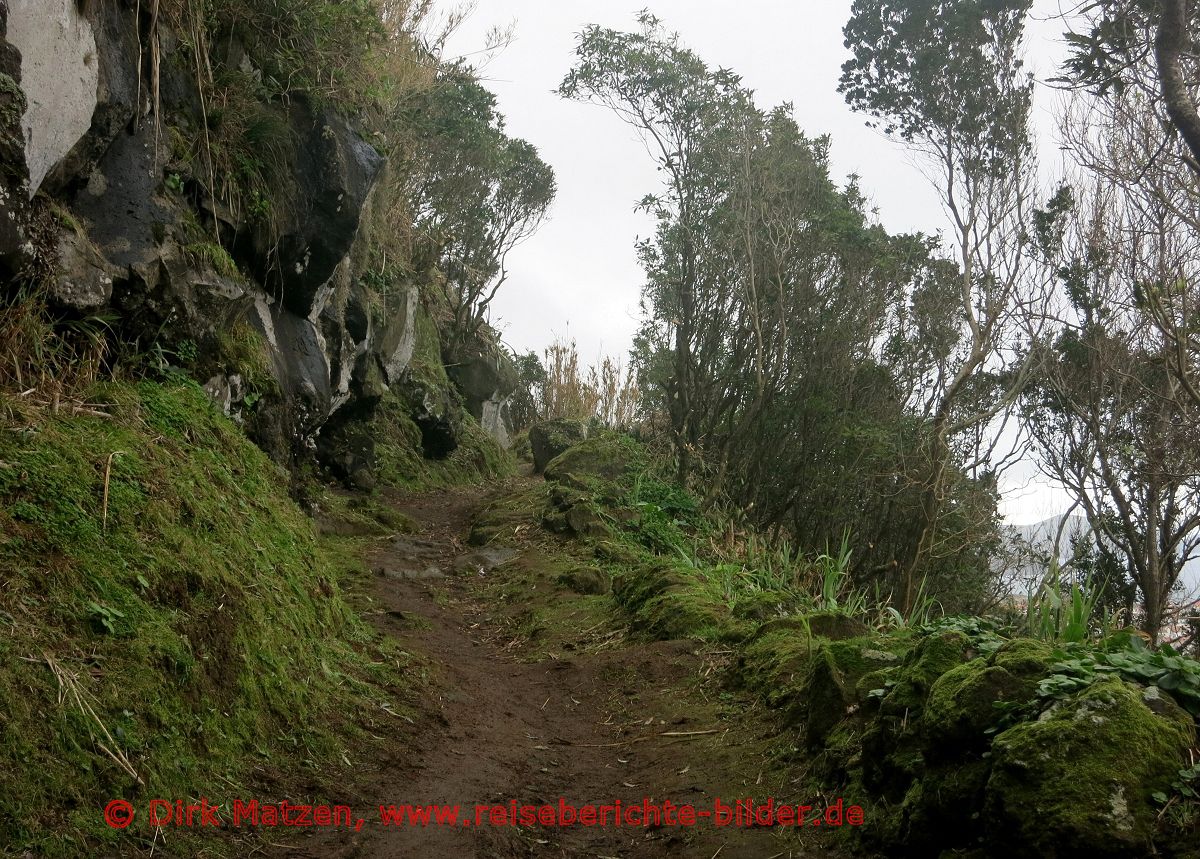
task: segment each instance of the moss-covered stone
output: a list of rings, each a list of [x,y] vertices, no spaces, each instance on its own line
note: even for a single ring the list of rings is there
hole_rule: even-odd
[[[633,439],[626,435],[610,431],[601,431],[565,449],[545,465],[545,476],[548,481],[572,484],[585,477],[594,477],[606,481],[619,481],[645,460],[645,452]],[[531,439],[535,437],[531,429]]]
[[[1018,706],[1035,698],[1038,680],[1046,674],[1053,659],[1051,648],[1040,641],[1018,639],[1007,643],[989,658],[978,658],[950,669],[933,683],[924,711],[923,724],[927,742],[927,754],[933,757],[952,758],[967,752],[984,750],[990,741],[989,731],[1000,725],[1006,706]]]
[[[740,628],[734,621],[727,605],[708,592],[689,585],[677,585],[665,589],[656,596],[648,600],[635,615],[634,628],[648,632],[660,639],[671,639],[694,638],[704,640],[725,639],[738,636]]]
[[[981,828],[980,810],[989,772],[987,761],[967,757],[952,766],[928,769],[912,782],[884,834],[892,852],[918,856],[943,854],[948,847],[960,848],[978,842]]]
[[[601,595],[609,593],[612,587],[611,576],[604,570],[590,566],[577,566],[565,571],[558,576],[557,581],[577,593],[587,595]]]
[[[641,562],[644,556],[636,550],[623,543],[613,539],[606,539],[598,542],[593,549],[594,555],[599,560],[614,565],[627,568],[635,566]]]
[[[859,707],[858,684],[863,676],[887,666],[888,661],[883,654],[892,655],[879,648],[879,642],[869,636],[838,641],[821,640],[811,660],[802,698],[791,705],[787,713],[788,717],[795,720],[803,712],[806,731],[806,741],[810,748],[821,747],[834,727]]]
[[[808,663],[814,651],[814,645],[801,626],[791,627],[778,627],[762,632],[769,624],[764,624],[752,640],[745,645],[738,667],[738,676],[746,687],[761,696],[770,706],[781,706],[800,697],[802,688],[808,673]]]
[[[861,620],[843,613],[826,611],[809,614],[806,618],[810,634],[815,637],[821,637],[833,640],[841,640],[865,636],[870,632],[869,627]]]
[[[781,609],[788,604],[788,595],[775,591],[752,591],[736,595],[733,602],[732,609],[734,616],[741,619],[761,622],[770,618],[779,616]]]
[[[986,790],[985,818],[989,843],[1021,855],[1106,857],[1150,855],[1156,813],[1151,804],[1150,793],[1167,788],[1195,741],[1195,726],[1189,716],[1158,716],[1144,704],[1142,690],[1115,677],[1105,677],[1036,721],[1018,724],[999,735],[992,746],[993,766]]]
[[[543,473],[549,462],[571,447],[585,440],[588,434],[587,425],[581,421],[558,419],[538,423],[528,429],[528,437],[535,473]]]
[[[565,512],[565,520],[567,525],[574,534],[584,539],[598,539],[608,536],[610,532],[606,520],[596,506],[586,503],[581,503],[573,506]]]
[[[642,563],[613,576],[613,594],[617,601],[631,616],[633,628],[661,639],[688,638],[710,639],[727,637],[741,633],[743,625],[736,624],[728,605],[703,585],[694,572],[681,569],[667,562],[646,560]]]
[[[1053,648],[1045,642],[1027,638],[1017,638],[1003,644],[989,659],[989,664],[1006,670],[1015,675],[1022,676],[1044,675],[1055,660]]]
[[[973,655],[969,639],[959,631],[947,631],[924,636],[906,657],[897,675],[895,684],[883,700],[881,710],[884,714],[907,717],[919,715],[927,696],[935,681],[942,675]]]

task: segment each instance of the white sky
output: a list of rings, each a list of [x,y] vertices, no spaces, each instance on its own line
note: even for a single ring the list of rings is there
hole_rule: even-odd
[[[481,48],[488,28],[515,22],[516,40],[482,70],[485,83],[496,94],[510,134],[530,140],[557,173],[559,192],[548,224],[510,255],[511,276],[494,303],[494,320],[514,349],[541,351],[559,335],[576,339],[584,361],[596,361],[602,354],[625,355],[638,325],[642,276],[634,251],[635,240],[651,233],[650,219],[634,210],[636,201],[660,186],[654,164],[633,131],[604,109],[565,101],[553,93],[572,63],[575,35],[588,23],[621,29],[636,28],[635,13],[644,4],[712,67],[727,67],[741,75],[763,108],[791,100],[800,126],[810,135],[831,134],[834,181],[856,172],[882,223],[891,231],[939,232],[946,220],[932,189],[902,148],[865,126],[862,117],[852,113],[836,90],[841,65],[847,56],[841,30],[849,15],[851,0],[739,0],[631,0],[630,5],[594,0],[479,0],[476,11],[451,39],[448,54],[465,54]],[[1066,495],[1033,479],[1031,468],[1010,477],[1002,508],[1014,525],[1034,522],[1064,511]],[[1035,0],[1028,44],[1028,64],[1039,80],[1055,76],[1062,51],[1058,0]],[[1052,114],[1056,93],[1039,86],[1036,123],[1042,134],[1043,159],[1051,175],[1057,167]]]

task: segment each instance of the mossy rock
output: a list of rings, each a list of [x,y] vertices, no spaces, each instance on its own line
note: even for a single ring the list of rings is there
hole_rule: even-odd
[[[851,780],[853,771],[861,766],[862,742],[862,726],[857,720],[845,720],[833,728],[826,737],[823,752],[814,758],[815,772],[825,784],[845,784]]]
[[[535,473],[543,473],[549,462],[573,446],[587,439],[588,429],[586,423],[579,421],[558,419],[535,424],[528,430],[528,440]]]
[[[987,785],[984,816],[989,843],[1018,855],[1111,857],[1150,855],[1157,814],[1150,801],[1153,792],[1167,789],[1196,739],[1195,723],[1181,710],[1165,716],[1155,714],[1146,706],[1141,688],[1107,676],[1033,722],[1020,723],[998,735],[992,747],[993,768]]]
[[[843,640],[865,636],[870,632],[870,628],[861,620],[842,613],[826,611],[811,614],[806,617],[809,632],[812,636],[835,640]]]
[[[978,758],[964,758],[958,765],[929,769],[913,781],[902,802],[880,834],[886,839],[889,851],[918,856],[946,855],[947,848],[963,848],[980,838],[980,809],[989,774],[988,762]]]
[[[618,481],[644,462],[645,453],[634,440],[625,435],[610,431],[602,431],[563,450],[544,466],[545,477],[548,481],[567,484],[595,490],[595,481],[587,478],[598,478],[602,481]]]
[[[901,802],[914,780],[925,772],[924,743],[922,737],[922,714],[929,691],[938,678],[974,654],[969,639],[957,630],[927,634],[917,639],[914,647],[909,640],[887,642],[893,650],[911,646],[901,663],[881,666],[887,669],[886,674],[872,676],[868,682],[861,682],[855,692],[860,696],[868,696],[873,689],[887,689],[883,699],[859,697],[865,711],[874,715],[863,735],[863,783],[867,788],[894,803]]]
[[[644,555],[625,544],[611,539],[606,539],[598,542],[593,549],[593,554],[598,560],[627,568],[635,566],[644,561]]]
[[[989,659],[989,664],[1002,668],[1017,676],[1044,676],[1055,661],[1054,650],[1049,644],[1035,639],[1019,638],[1004,643]]]
[[[579,537],[587,539],[598,539],[610,536],[610,529],[604,517],[594,505],[586,503],[581,503],[573,506],[565,512],[565,521],[572,533]]]
[[[814,650],[813,642],[798,628],[779,627],[762,634],[762,629],[770,624],[764,624],[754,638],[746,645],[740,658],[736,675],[746,688],[761,695],[770,706],[781,706],[802,696],[802,688],[808,674],[808,664]]]
[[[883,692],[895,685],[895,679],[899,669],[898,658],[897,664],[869,672],[861,677],[856,685],[856,696],[859,702],[868,705],[873,702],[874,706],[867,709],[877,711],[883,696],[878,693]]]
[[[991,739],[985,732],[999,722],[1001,714],[995,705],[999,702],[1027,700],[1036,687],[1016,677],[1003,668],[989,665],[985,659],[976,659],[951,669],[934,683],[923,714],[923,725],[930,753],[953,757],[968,749],[985,748]]]
[[[802,701],[793,702],[788,714],[791,720],[796,720],[799,711],[803,713],[807,744],[811,749],[823,746],[828,735],[845,717],[854,697],[850,691],[850,681],[839,668],[836,659],[827,647],[819,647],[811,661]]]
[[[732,610],[736,618],[761,622],[770,618],[778,617],[782,608],[787,605],[788,601],[787,595],[774,591],[754,591],[736,596]]]
[[[862,737],[862,765],[861,780],[868,793],[884,799],[887,803],[898,804],[905,798],[914,781],[925,774],[926,768],[922,741],[916,728],[917,724],[903,717],[877,715],[868,721]]]
[[[726,604],[708,592],[690,585],[676,585],[667,588],[646,602],[635,616],[634,628],[647,632],[660,639],[667,640],[691,638],[706,640],[729,638],[737,635],[737,628]]]
[[[949,670],[974,656],[971,643],[967,636],[957,631],[946,631],[928,635],[922,638],[908,654],[895,678],[896,682],[881,704],[881,712],[888,715],[910,717],[919,714],[935,681]]]
[[[1027,639],[1018,639],[1007,643],[987,659],[979,658],[952,668],[934,682],[924,710],[923,725],[927,742],[927,754],[933,757],[951,758],[966,751],[983,751],[992,740],[987,732],[998,725],[1003,715],[1002,704],[1019,704],[1032,700],[1036,694],[1038,681],[1048,672],[1053,659],[1052,649],[1044,643]]]
[[[613,591],[616,601],[632,613],[639,611],[647,602],[670,588],[688,585],[690,580],[686,574],[668,562],[642,563],[613,577]]]
[[[571,568],[558,576],[557,581],[578,594],[589,595],[603,595],[611,592],[612,586],[611,576],[606,572],[595,567],[580,566]]]
[[[798,721],[801,713],[806,730],[806,741],[810,748],[821,747],[834,727],[858,707],[857,684],[862,677],[888,665],[875,639],[864,637],[835,641],[822,641],[814,652],[801,699],[793,702],[785,715],[792,721]]]

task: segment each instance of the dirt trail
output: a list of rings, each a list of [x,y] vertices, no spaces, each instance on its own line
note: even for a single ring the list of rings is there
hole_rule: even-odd
[[[712,808],[712,797],[772,796],[794,802],[805,800],[789,784],[770,784],[763,755],[768,733],[761,719],[742,719],[738,707],[724,706],[716,683],[698,683],[698,675],[712,672],[714,655],[698,653],[694,642],[616,642],[611,648],[531,661],[531,654],[491,614],[482,594],[491,577],[504,576],[504,569],[438,577],[433,568],[447,570],[469,550],[462,542],[483,495],[477,489],[395,497],[395,506],[422,526],[416,538],[387,544],[370,560],[389,574],[376,576],[380,629],[437,665],[426,721],[394,758],[367,776],[354,809],[368,821],[358,835],[319,831],[273,856],[414,859],[450,857],[701,857],[705,859],[761,859],[828,854],[804,850],[805,839],[778,830],[718,828],[704,822],[694,827],[512,827],[475,824],[475,805],[557,804],[561,797],[573,805],[642,802],[645,797]],[[461,804],[469,822],[455,826],[385,827],[378,824],[378,804]]]

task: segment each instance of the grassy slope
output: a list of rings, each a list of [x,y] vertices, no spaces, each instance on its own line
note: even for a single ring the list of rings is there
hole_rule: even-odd
[[[112,420],[85,415],[21,413],[18,400],[0,402],[0,560],[0,845],[30,846],[51,856],[84,856],[116,838],[102,825],[99,811],[108,799],[255,795],[254,787],[277,783],[269,774],[332,773],[366,751],[367,731],[383,704],[402,709],[396,698],[405,657],[384,652],[340,596],[337,569],[320,551],[310,522],[288,497],[285,475],[210,405],[195,383],[175,379],[165,383],[107,384],[90,393],[91,402],[107,403]],[[149,832],[135,824],[123,838],[145,838]],[[125,758],[141,783],[113,759]],[[105,472],[111,460],[105,512]]]

